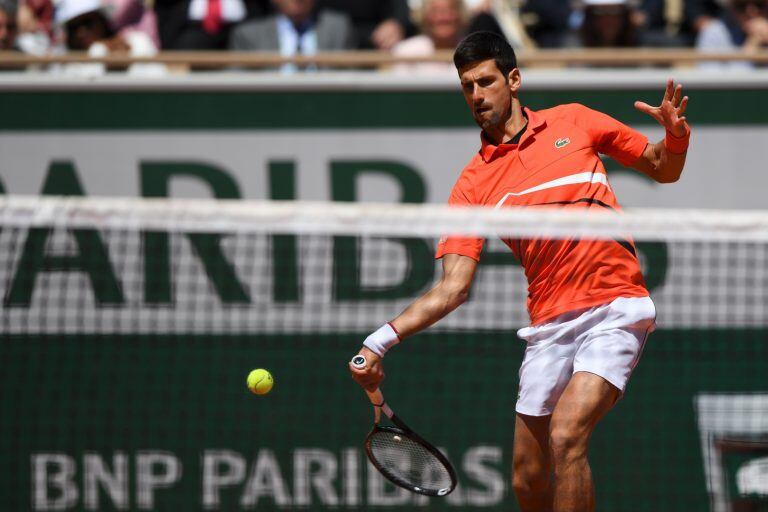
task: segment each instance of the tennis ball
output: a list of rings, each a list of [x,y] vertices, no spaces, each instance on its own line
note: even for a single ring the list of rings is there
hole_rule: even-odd
[[[254,369],[249,374],[247,378],[247,385],[251,392],[258,395],[263,395],[269,393],[273,386],[274,382],[272,375],[266,369]]]

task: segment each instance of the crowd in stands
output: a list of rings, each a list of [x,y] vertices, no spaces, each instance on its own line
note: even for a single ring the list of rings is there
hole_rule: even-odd
[[[375,49],[401,56],[429,56],[437,50],[452,50],[464,34],[485,29],[505,35],[516,48],[570,48],[693,47],[709,51],[758,50],[768,44],[768,0],[0,0],[0,50],[11,50],[35,55],[58,54],[69,51],[84,51],[95,57],[118,52],[136,56],[150,56],[161,50],[226,50],[277,52],[284,56],[307,55],[330,51]],[[453,72],[449,63],[400,63],[391,68],[395,73]],[[91,73],[104,72],[102,64],[61,65],[61,70]],[[134,64],[129,72],[162,73],[164,67],[150,64]],[[285,65],[282,70],[288,72],[301,70],[296,66]],[[749,62],[731,62],[732,66],[747,67]]]

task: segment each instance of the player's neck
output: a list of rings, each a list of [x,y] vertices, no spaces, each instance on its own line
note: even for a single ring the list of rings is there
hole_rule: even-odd
[[[527,120],[523,113],[521,105],[517,99],[513,98],[509,117],[502,123],[490,128],[484,130],[486,138],[491,142],[496,145],[512,139],[526,126]]]
[[[512,139],[526,126],[528,120],[523,113],[522,107],[519,101],[515,98],[513,98],[511,108],[511,113],[510,117],[505,124],[505,127],[503,139],[505,141]]]

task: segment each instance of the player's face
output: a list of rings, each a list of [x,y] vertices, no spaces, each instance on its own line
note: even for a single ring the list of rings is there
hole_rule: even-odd
[[[503,127],[511,115],[511,109],[512,91],[510,87],[509,77],[505,77],[496,65],[494,60],[490,59],[465,66],[459,70],[460,82],[465,99],[473,115],[475,122],[484,130]]]

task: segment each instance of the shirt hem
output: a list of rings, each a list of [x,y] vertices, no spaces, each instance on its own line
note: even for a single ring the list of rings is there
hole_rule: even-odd
[[[550,309],[531,317],[531,326],[535,326],[546,322],[566,313],[577,310],[590,308],[609,303],[618,298],[633,298],[650,297],[649,291],[644,290],[629,291],[602,296],[579,300],[559,307]]]
[[[442,252],[436,252],[434,259],[440,259],[449,254],[455,254],[463,256],[468,257],[478,262],[480,261],[480,257],[457,250],[450,250]]]

